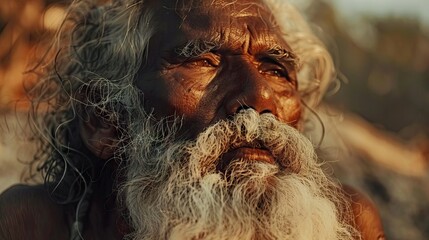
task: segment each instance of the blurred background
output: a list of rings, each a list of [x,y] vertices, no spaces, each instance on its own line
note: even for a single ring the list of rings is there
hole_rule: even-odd
[[[319,111],[325,125],[326,133],[321,149],[326,155],[332,169],[332,173],[342,181],[366,193],[373,200],[380,210],[388,239],[420,240],[429,239],[429,25],[429,0],[324,0],[292,0],[313,24],[313,29],[323,40],[332,54],[338,67],[338,81],[332,85]],[[64,16],[67,1],[49,0],[0,0],[0,191],[25,178],[26,162],[30,161],[36,147],[28,142],[29,134],[25,121],[28,104],[25,97],[25,89],[36,81],[26,73],[49,46],[48,42],[52,39]]]

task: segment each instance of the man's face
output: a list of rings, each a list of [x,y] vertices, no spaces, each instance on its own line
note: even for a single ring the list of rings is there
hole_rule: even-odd
[[[172,116],[183,117],[182,127],[178,128],[153,122],[145,113],[129,121],[130,141],[127,145],[128,162],[127,171],[127,182],[123,184],[127,206],[134,229],[133,239],[335,239],[350,239],[347,226],[342,223],[336,213],[336,195],[331,193],[335,186],[325,176],[317,160],[312,144],[296,130],[301,114],[301,105],[297,87],[295,59],[288,44],[282,39],[271,15],[263,4],[241,0],[228,3],[221,1],[173,1],[163,0],[153,14],[158,31],[150,43],[148,58],[137,77],[137,86],[142,90],[145,110],[154,115],[157,120]]]
[[[142,90],[145,110],[153,113],[157,119],[174,115],[183,118],[182,138],[193,139],[206,128],[220,120],[230,118],[243,108],[251,108],[260,113],[271,113],[281,121],[296,127],[300,118],[301,106],[299,95],[297,91],[297,81],[294,56],[288,44],[282,39],[271,15],[263,4],[241,0],[231,4],[216,4],[216,1],[194,2],[192,7],[184,7],[180,1],[162,1],[154,14],[158,32],[150,43],[148,62],[138,75],[137,85]]]

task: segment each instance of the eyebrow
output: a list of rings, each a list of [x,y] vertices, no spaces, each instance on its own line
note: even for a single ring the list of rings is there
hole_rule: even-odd
[[[283,62],[285,62],[292,63],[295,67],[299,67],[300,65],[300,61],[297,55],[291,51],[283,48],[280,46],[276,45],[266,51],[266,54],[270,57],[277,59]]]
[[[174,54],[180,57],[191,58],[198,57],[206,53],[212,52],[221,49],[222,43],[216,40],[209,40],[195,39],[187,42],[175,48],[174,49]],[[276,45],[270,47],[265,50],[261,51],[260,50],[260,54],[270,57],[279,61],[288,63],[293,65],[299,69],[300,61],[296,54],[291,51],[286,49],[281,46],[276,44]]]
[[[174,53],[178,55],[179,56],[188,58],[197,57],[209,52],[215,51],[221,48],[222,44],[216,41],[210,41],[198,39],[194,40],[192,40],[174,49]]]

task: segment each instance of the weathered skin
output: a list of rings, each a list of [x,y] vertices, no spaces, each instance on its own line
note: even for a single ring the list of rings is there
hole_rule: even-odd
[[[194,126],[186,131],[192,138],[203,129],[221,119],[234,115],[244,104],[261,113],[270,112],[283,121],[296,126],[300,118],[301,108],[300,98],[297,89],[297,77],[293,63],[272,55],[277,51],[291,51],[290,47],[279,35],[279,30],[271,26],[269,13],[259,6],[252,6],[232,16],[230,12],[237,11],[234,5],[224,8],[214,6],[208,7],[197,7],[188,13],[184,21],[172,10],[160,9],[159,17],[163,20],[160,27],[160,31],[155,37],[150,45],[149,56],[151,63],[138,77],[137,85],[144,91],[147,109],[153,109],[158,116],[167,116],[175,114],[179,116],[185,116],[185,126]],[[176,51],[190,41],[196,39],[207,42],[222,45],[207,53],[188,59],[177,55]]]
[[[176,1],[163,0],[154,15],[159,25],[158,30],[150,45],[148,64],[140,70],[137,76],[137,87],[142,90],[145,110],[154,113],[157,119],[173,115],[184,117],[181,133],[183,138],[193,139],[203,130],[212,124],[222,119],[228,118],[243,108],[252,108],[260,113],[273,113],[279,120],[299,128],[301,121],[302,106],[297,88],[298,82],[293,58],[282,58],[278,55],[292,51],[273,24],[271,15],[264,5],[260,4],[244,8],[238,7],[249,1],[242,0],[223,8],[196,3],[198,7],[186,12],[175,9]],[[42,186],[16,186],[3,193],[0,197],[0,239],[69,239],[72,210],[70,207],[54,203]],[[85,239],[121,239],[129,230],[121,217],[121,210],[116,202],[109,178],[105,176],[98,184],[105,187],[97,189],[92,200],[88,220],[83,234]],[[346,192],[351,194],[351,200],[356,226],[361,232],[363,238],[368,240],[383,239],[383,232],[379,217],[373,204],[362,195],[348,188]],[[105,151],[105,145],[87,139],[115,138],[116,131],[99,125],[94,121],[87,121],[81,128],[82,140],[89,151],[100,159],[108,159],[114,151]],[[193,40],[219,45],[200,55],[187,57],[181,56],[177,51]],[[114,166],[108,171],[106,175],[115,174]]]

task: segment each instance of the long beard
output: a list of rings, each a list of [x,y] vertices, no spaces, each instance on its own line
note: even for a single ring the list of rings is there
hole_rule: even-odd
[[[353,229],[344,222],[338,209],[343,204],[337,186],[327,178],[321,169],[311,143],[295,129],[278,121],[270,114],[259,114],[252,110],[239,112],[233,120],[220,121],[200,134],[195,141],[174,141],[175,130],[158,129],[147,124],[136,132],[129,147],[128,181],[123,186],[126,202],[134,230],[130,237],[134,239],[303,239],[352,239]],[[226,163],[226,167],[219,171],[225,153],[244,144],[267,148],[276,160],[276,164],[251,159],[231,159]]]

